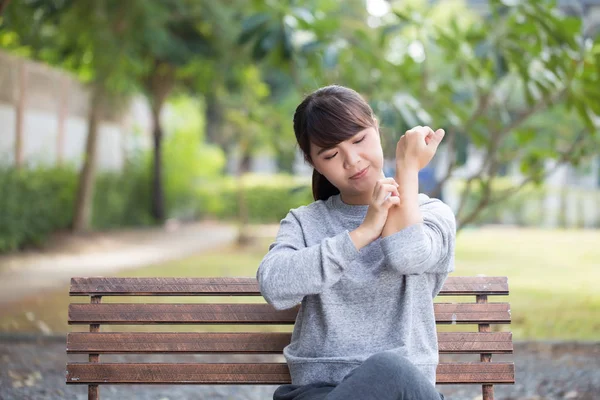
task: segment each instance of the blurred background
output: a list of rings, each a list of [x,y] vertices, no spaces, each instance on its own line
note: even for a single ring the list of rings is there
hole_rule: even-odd
[[[229,0],[225,1],[187,0],[2,0],[0,4],[0,343],[3,368],[0,372],[0,398],[77,398],[85,390],[64,386],[63,366],[70,277],[77,276],[253,276],[288,209],[311,203],[310,169],[298,151],[292,127],[293,110],[306,94],[331,83],[352,87],[366,98],[380,121],[388,177],[393,174],[395,144],[401,135],[416,124],[446,129],[446,137],[433,162],[420,173],[420,190],[451,205],[459,223],[456,275],[509,276],[513,324],[509,327],[521,349],[517,354],[517,386],[497,388],[497,398],[595,398],[600,388],[600,291],[600,134],[600,0],[393,0]],[[454,392],[452,398],[477,398],[477,391]]]

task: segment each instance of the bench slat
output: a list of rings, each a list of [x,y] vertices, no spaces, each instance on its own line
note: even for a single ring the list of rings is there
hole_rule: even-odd
[[[66,384],[134,384],[138,383],[155,384],[283,384],[290,383],[289,369],[285,363],[237,364],[226,363],[210,364],[168,363],[133,363],[127,364],[105,363],[67,363]],[[439,363],[437,370],[437,384],[509,384],[514,383],[514,363],[478,362],[470,363]]]
[[[68,324],[293,324],[299,307],[286,310],[279,311],[267,304],[167,304],[163,303],[153,304],[118,303],[98,304],[73,303],[69,305]],[[471,303],[435,303],[434,308],[437,323],[442,324],[510,323],[510,311],[508,303],[487,303],[483,304]]]
[[[73,354],[78,353],[116,354],[183,353],[244,353],[277,354],[282,353],[284,347],[290,343],[291,333],[200,333],[192,332],[170,333],[149,333],[127,332],[93,333],[69,333],[67,337],[67,353]],[[511,332],[487,333],[471,333],[439,332],[438,337],[440,353],[484,353],[507,354],[513,352],[512,336]]]
[[[284,347],[290,343],[291,333],[200,333],[192,332],[162,333],[112,332],[110,333],[69,333],[67,337],[67,353],[134,353],[138,354],[153,353],[258,353],[267,354],[282,353]]]
[[[85,295],[101,295],[172,296],[203,295],[217,296],[226,295],[260,296],[258,285],[255,278],[132,278],[76,277],[71,279],[70,295],[74,296]],[[458,277],[448,277],[439,295],[443,296],[454,295],[476,295],[480,294],[495,295],[508,295],[508,282],[506,277]]]

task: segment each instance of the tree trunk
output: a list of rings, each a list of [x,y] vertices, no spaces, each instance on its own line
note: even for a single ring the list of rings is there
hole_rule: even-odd
[[[97,148],[97,141],[100,119],[100,107],[102,95],[102,89],[94,87],[88,117],[88,131],[84,161],[80,173],[72,227],[72,230],[77,233],[83,232],[89,230],[91,221],[95,180]]]
[[[245,174],[249,172],[250,168],[250,162],[251,158],[248,145],[243,139],[240,144],[240,161],[237,173],[238,217],[238,224],[239,228],[237,241],[238,245],[245,246],[252,244],[253,238],[249,230],[249,213],[243,178]]]
[[[69,81],[66,77],[62,77],[61,87],[61,97],[58,115],[57,136],[57,140],[56,144],[57,148],[56,155],[57,153],[57,165],[62,165],[64,161],[65,132],[66,121],[68,117],[69,88]]]
[[[2,14],[2,13],[10,1],[11,0],[0,0],[0,14]]]
[[[160,111],[162,107],[159,107],[157,110],[153,110],[152,116],[153,120],[153,140],[154,160],[153,167],[152,190],[152,215],[157,222],[161,222],[165,220],[164,192],[162,174],[162,142],[163,134],[160,122]]]
[[[569,178],[568,173],[569,175],[568,165],[563,167],[565,171],[564,174],[564,178],[563,185],[560,190],[560,195],[559,199],[560,203],[559,207],[558,224],[560,228],[566,229],[569,226],[567,212],[568,214],[568,194],[569,190],[568,186],[569,182]]]
[[[19,64],[18,73],[18,97],[16,106],[15,137],[14,160],[16,168],[20,168],[23,163],[23,131],[26,105],[27,89],[27,65],[25,61],[21,61]]]
[[[223,117],[223,112],[220,104],[219,104],[217,96],[212,93],[207,93],[205,97],[206,103],[205,111],[206,129],[206,139],[208,143],[215,144],[223,147],[223,138],[220,134],[220,128]]]
[[[156,60],[152,71],[146,82],[147,88],[152,106],[154,157],[152,185],[152,191],[151,213],[156,222],[163,222],[166,218],[163,183],[162,168],[162,144],[163,132],[160,118],[160,114],[163,106],[175,83],[175,69],[172,65]]]
[[[233,144],[231,138],[227,137],[224,133],[223,125],[224,113],[223,107],[218,98],[214,93],[207,93],[205,96],[206,105],[205,106],[205,139],[208,143],[216,145],[222,150],[226,158],[229,158],[231,148]],[[227,163],[221,172],[223,174],[227,173]]]

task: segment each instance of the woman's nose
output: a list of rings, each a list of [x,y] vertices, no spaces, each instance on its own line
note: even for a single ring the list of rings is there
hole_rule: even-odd
[[[346,167],[350,168],[355,166],[360,160],[360,158],[358,154],[354,152],[348,152],[346,155],[345,159]]]

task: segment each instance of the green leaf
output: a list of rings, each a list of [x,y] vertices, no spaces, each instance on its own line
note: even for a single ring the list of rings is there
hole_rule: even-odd
[[[314,52],[318,51],[323,47],[324,43],[318,40],[314,40],[304,44],[300,49],[300,52],[304,54],[310,54]]]
[[[323,64],[325,68],[332,69],[336,66],[338,62],[339,52],[339,48],[334,44],[335,45],[331,45],[327,46],[323,55]]]
[[[285,26],[284,26],[281,33],[282,43],[281,41],[282,47],[282,52],[283,58],[287,60],[291,58],[293,53],[293,45],[291,39],[291,37],[292,33],[290,28]]]
[[[266,57],[267,54],[273,49],[275,41],[272,37],[274,33],[273,29],[269,29],[262,32],[257,39],[254,44],[252,52],[252,56],[255,60],[259,61]]]
[[[293,15],[303,22],[307,25],[310,26],[315,20],[315,18],[311,12],[307,8],[303,7],[296,7],[294,8],[293,9]]]
[[[243,45],[249,41],[261,31],[266,27],[270,19],[270,15],[266,13],[259,13],[246,18],[242,23],[242,27],[241,32],[238,39],[238,44]]]
[[[401,21],[406,23],[407,22],[409,23],[414,22],[414,21],[411,15],[406,11],[402,10],[394,9],[393,12]]]
[[[579,102],[577,103],[576,103],[575,107],[579,115],[582,119],[588,129],[592,130],[592,131],[596,129],[596,125],[591,118],[587,108],[583,103]]]
[[[517,140],[517,144],[520,146],[523,146],[531,142],[535,139],[536,135],[535,131],[531,130],[521,130],[515,132],[515,136]]]

